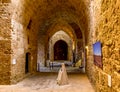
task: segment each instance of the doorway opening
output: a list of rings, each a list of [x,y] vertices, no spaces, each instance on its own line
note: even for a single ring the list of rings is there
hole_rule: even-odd
[[[25,73],[28,73],[29,72],[30,60],[31,56],[29,52],[27,54],[26,52],[26,56],[25,69]]]
[[[68,46],[66,42],[62,40],[60,40],[56,42],[54,46],[54,60],[67,60],[68,58]]]

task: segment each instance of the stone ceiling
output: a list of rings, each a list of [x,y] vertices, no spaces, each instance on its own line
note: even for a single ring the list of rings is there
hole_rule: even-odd
[[[18,4],[16,4],[16,9],[13,18],[14,19],[21,23],[26,29],[29,24],[30,24],[31,28],[31,30],[35,30],[35,31],[40,33],[42,34],[46,33],[46,32],[53,24],[58,23],[59,18],[60,19],[65,21],[69,24],[77,24],[82,32],[87,37],[88,32],[89,28],[88,23],[89,25],[89,0],[30,0],[19,0]],[[77,28],[74,26],[71,27],[75,30]],[[76,31],[78,34],[82,34],[81,33],[80,31]],[[13,1],[14,3],[14,0]]]

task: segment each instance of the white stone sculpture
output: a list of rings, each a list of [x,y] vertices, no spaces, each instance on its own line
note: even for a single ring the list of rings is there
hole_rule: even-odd
[[[62,66],[59,71],[57,79],[57,84],[61,85],[65,85],[68,84],[68,78],[66,70],[65,65],[66,64],[62,63]]]

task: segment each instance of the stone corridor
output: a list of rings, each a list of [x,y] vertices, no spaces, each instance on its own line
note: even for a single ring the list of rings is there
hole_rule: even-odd
[[[93,89],[94,88],[95,92],[120,92],[120,0],[0,0],[0,92],[94,92]],[[69,75],[69,85],[61,86],[56,85],[56,79],[57,75],[54,71],[58,72],[59,68],[57,64],[51,71],[47,62],[47,61],[55,63],[63,63],[64,60],[72,63],[71,67],[66,68]],[[79,62],[81,63],[80,69],[72,67]],[[38,68],[42,66],[43,68],[43,73],[37,72],[42,70]],[[70,73],[69,70],[74,71],[74,73]],[[92,89],[91,83],[93,87]],[[80,70],[80,72],[77,71]]]
[[[95,92],[92,87],[86,75],[87,74],[81,73],[71,73],[73,74],[69,73],[68,76],[69,80],[69,84],[68,85],[64,85],[60,86],[56,84],[57,73],[35,73],[37,74],[30,75],[30,76],[26,78],[22,81],[14,85],[4,85],[6,86],[0,85],[0,92]]]

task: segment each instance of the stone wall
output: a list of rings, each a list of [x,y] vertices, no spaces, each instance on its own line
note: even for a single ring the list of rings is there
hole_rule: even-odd
[[[96,90],[96,92],[120,92],[120,57],[120,43],[119,39],[120,35],[120,1],[118,0],[94,0],[92,1],[91,2],[91,27],[88,42],[87,59],[87,71],[89,78],[94,86]],[[94,59],[93,61],[93,49],[92,44],[96,42],[96,41],[100,41],[102,44],[102,55],[103,69],[99,68],[93,64]],[[112,76],[111,77],[110,81],[108,81],[108,76]],[[108,82],[112,83],[111,84],[111,86],[108,85]],[[95,39],[92,39],[93,38]]]
[[[26,43],[25,39],[26,40],[24,36],[24,35],[23,31],[24,33],[23,26],[23,25],[15,20],[12,19],[12,26],[13,32],[12,30],[11,37],[12,37],[11,41],[12,45],[11,43],[11,47],[13,51],[13,52],[11,56],[11,65],[12,63],[11,68],[11,82],[14,83],[15,83],[19,80],[23,79],[25,72],[25,53],[26,55],[25,48],[25,43],[26,45],[25,41]]]
[[[13,52],[11,55],[11,84],[16,83],[21,80],[27,75],[31,73],[36,72],[37,68],[37,52],[36,54],[37,50],[37,43],[36,36],[37,38],[36,34],[34,34],[33,30],[35,30],[34,24],[31,28],[32,20],[29,15],[33,14],[32,13],[32,11],[29,11],[25,13],[23,3],[19,3],[21,2],[19,0],[15,1],[17,0],[12,0],[12,8],[13,6],[12,12],[13,10],[11,21],[12,32],[11,33],[11,48]],[[26,54],[29,53],[30,53],[30,55],[28,65],[28,71],[30,72],[26,73],[25,72],[26,58]],[[25,17],[28,16],[30,17]]]
[[[11,5],[10,4],[3,1],[1,2],[0,3],[0,84],[10,84],[10,80],[11,72],[10,74],[11,67],[10,69],[11,63],[11,56],[12,52],[11,47],[11,20],[10,22],[11,16],[10,16],[11,14],[10,9]]]

